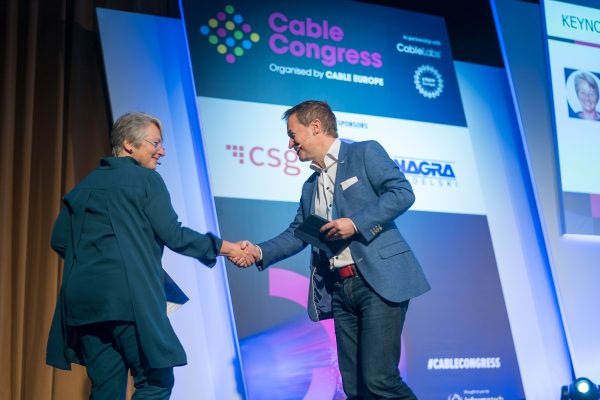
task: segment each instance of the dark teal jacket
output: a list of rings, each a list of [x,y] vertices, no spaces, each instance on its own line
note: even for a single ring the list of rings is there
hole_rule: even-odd
[[[210,234],[204,235],[182,226],[171,204],[170,196],[162,178],[156,171],[142,167],[131,157],[109,157],[101,159],[99,167],[64,197],[63,206],[52,232],[52,247],[64,260],[63,286],[68,279],[73,267],[75,257],[81,259],[88,256],[78,249],[87,199],[93,191],[104,191],[108,199],[107,210],[120,252],[117,256],[121,259],[124,266],[141,347],[151,367],[162,368],[186,364],[186,357],[183,347],[177,338],[167,317],[161,260],[164,245],[178,253],[193,257],[210,267],[214,266],[223,241]],[[63,302],[63,295],[59,294],[47,345],[47,363],[60,369],[70,369],[72,362],[81,363],[76,354],[71,329],[64,323],[64,309],[70,305]]]

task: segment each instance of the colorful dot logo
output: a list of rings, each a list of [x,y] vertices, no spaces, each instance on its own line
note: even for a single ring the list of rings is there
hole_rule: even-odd
[[[231,5],[228,5],[214,17],[209,19],[206,25],[200,26],[200,33],[207,37],[209,43],[215,46],[218,53],[224,56],[227,63],[234,63],[236,59],[242,56],[256,44],[260,39],[259,33],[252,32],[252,26],[244,21],[244,17],[240,14],[235,12],[235,8]]]

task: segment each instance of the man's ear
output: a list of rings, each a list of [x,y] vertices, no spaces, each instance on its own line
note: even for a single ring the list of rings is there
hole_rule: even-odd
[[[311,125],[313,129],[313,135],[316,135],[322,132],[321,129],[321,121],[318,119],[316,119],[311,122]]]

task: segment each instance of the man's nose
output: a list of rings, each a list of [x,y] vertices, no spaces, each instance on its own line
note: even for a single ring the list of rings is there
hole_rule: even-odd
[[[291,149],[293,148],[295,144],[293,140],[293,139],[290,138],[288,144],[288,148]]]

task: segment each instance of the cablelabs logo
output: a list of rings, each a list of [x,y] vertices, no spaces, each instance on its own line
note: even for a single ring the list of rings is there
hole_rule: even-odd
[[[444,82],[441,74],[437,69],[430,65],[422,65],[417,68],[414,74],[414,83],[416,88],[420,94],[429,99],[434,99],[438,97],[442,94],[444,87]]]
[[[206,25],[200,26],[200,33],[207,37],[209,43],[215,46],[218,53],[224,56],[227,63],[234,63],[237,58],[241,57],[257,43],[260,41],[260,34],[253,32],[250,24],[244,22],[244,17],[240,14],[235,12],[235,8],[231,5],[227,5],[223,11],[217,12],[216,16],[209,19]]]

